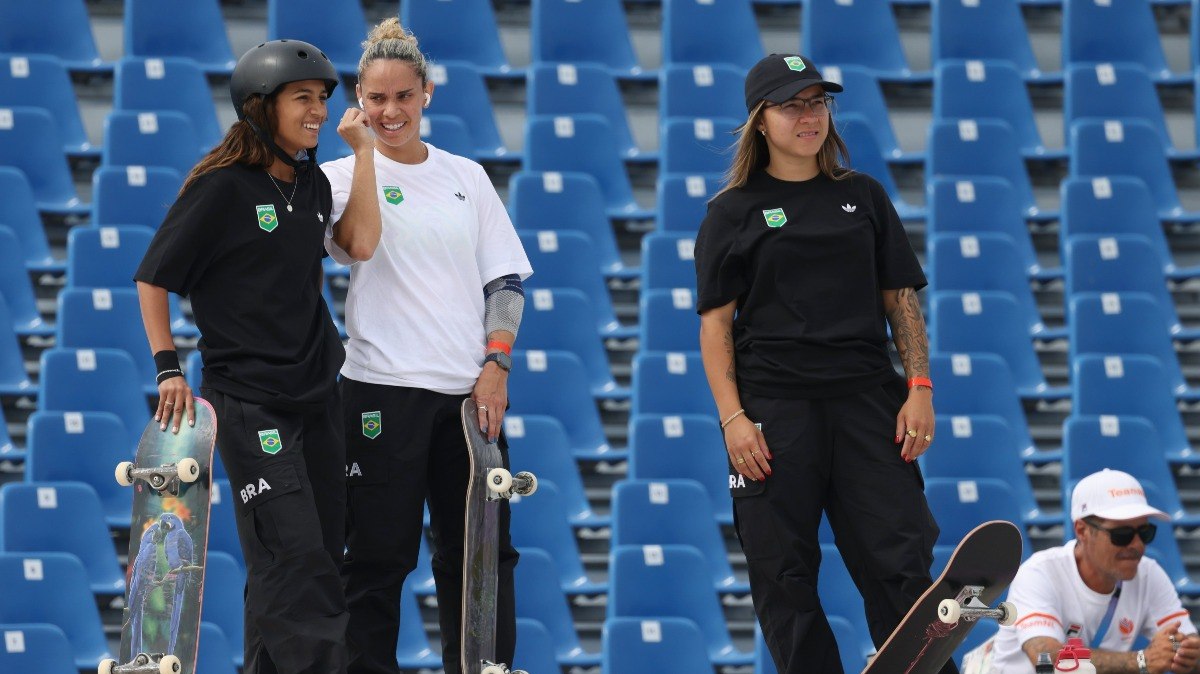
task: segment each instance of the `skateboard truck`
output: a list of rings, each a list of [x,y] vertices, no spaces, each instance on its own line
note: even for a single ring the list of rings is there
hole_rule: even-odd
[[[524,496],[532,495],[537,490],[537,479],[532,473],[525,471],[512,475],[507,469],[497,467],[490,470],[487,475],[488,492],[487,500],[492,501],[500,499],[510,499],[513,494]]]
[[[141,479],[150,485],[155,490],[161,492],[165,491],[175,497],[179,494],[181,483],[193,483],[200,477],[201,470],[198,461],[192,458],[186,458],[175,464],[164,464],[157,467],[137,468],[133,462],[125,461],[119,463],[116,468],[115,475],[116,481],[123,486],[132,486],[137,479]]]
[[[179,674],[182,670],[182,664],[178,657],[171,655],[139,653],[129,664],[118,665],[116,661],[111,659],[102,660],[99,665],[97,674]]]
[[[1017,619],[1017,609],[1013,603],[1005,601],[1000,603],[997,608],[991,608],[979,599],[979,595],[986,589],[984,586],[968,585],[962,588],[955,599],[945,599],[938,604],[938,617],[941,622],[949,624],[957,623],[959,620],[976,621],[981,618],[993,618],[1001,625],[1005,626],[1012,625]]]
[[[480,674],[529,674],[524,670],[510,670],[506,665],[494,663],[484,660],[482,663],[482,669],[480,670]]]

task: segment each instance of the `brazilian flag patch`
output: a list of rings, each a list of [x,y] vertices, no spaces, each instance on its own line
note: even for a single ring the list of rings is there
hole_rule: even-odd
[[[283,449],[282,443],[278,429],[270,429],[258,431],[261,449],[269,455],[274,455]]]
[[[278,225],[278,217],[273,204],[261,205],[256,206],[257,218],[258,224],[261,229],[269,233],[273,231]]]
[[[373,412],[363,412],[361,416],[362,418],[362,434],[369,439],[376,439],[381,433],[381,411],[375,411]]]
[[[401,189],[396,186],[382,186],[382,192],[385,199],[389,204],[396,205],[400,204],[405,199]]]
[[[767,225],[772,228],[779,228],[786,224],[787,218],[782,208],[763,210],[762,212]]]

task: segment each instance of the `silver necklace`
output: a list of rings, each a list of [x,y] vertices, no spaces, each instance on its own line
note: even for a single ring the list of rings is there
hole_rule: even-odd
[[[285,200],[288,212],[293,212],[292,200],[295,196],[298,183],[298,179],[295,180],[293,184],[293,191],[290,199],[286,196],[285,196],[279,187],[274,177],[267,171],[266,171],[272,183],[280,194]]]

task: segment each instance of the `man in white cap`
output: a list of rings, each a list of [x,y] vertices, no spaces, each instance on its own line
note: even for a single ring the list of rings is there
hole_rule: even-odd
[[[1069,637],[1080,637],[1091,649],[1091,660],[1099,674],[1120,673],[1152,674],[1194,672],[1200,653],[1200,638],[1165,571],[1144,552],[1158,530],[1150,519],[1169,520],[1167,515],[1149,505],[1139,482],[1128,473],[1106,469],[1081,479],[1074,489],[1070,506],[1075,539],[1061,546],[1035,553],[1022,565],[1010,587],[1008,597],[1019,609],[1019,618],[1013,626],[1001,627],[996,637],[992,674],[1032,673],[1039,654],[1047,651],[1054,658]],[[1132,647],[1139,634],[1151,640],[1147,648],[1133,652]]]

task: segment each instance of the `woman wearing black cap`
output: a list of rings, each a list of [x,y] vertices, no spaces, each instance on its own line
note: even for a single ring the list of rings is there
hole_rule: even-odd
[[[315,162],[318,131],[327,118],[326,99],[338,84],[338,75],[326,56],[309,43],[281,39],[259,45],[240,58],[231,78],[231,97],[239,119],[211,152],[191,171],[135,275],[147,333],[157,366],[160,397],[155,419],[177,431],[184,416],[194,424],[193,398],[180,368],[169,327],[167,291],[189,296],[200,333],[204,366],[201,392],[217,412],[219,450],[230,479],[237,516],[237,526],[247,567],[245,672],[345,672],[347,611],[339,574],[344,546],[345,488],[344,444],[336,378],[345,354],[320,291],[324,232],[332,204],[330,184]],[[372,140],[361,110],[349,109],[337,130],[352,148],[370,150]]]
[[[772,54],[750,70],[745,84],[747,113],[724,189],[711,202],[695,243],[701,352],[727,446],[737,531],[748,562],[754,604],[768,647],[781,674],[842,671],[836,644],[816,593],[820,553],[818,531],[822,511],[826,512],[845,562],[863,595],[872,638],[879,647],[930,582],[929,569],[938,529],[924,499],[922,478],[914,460],[930,446],[934,425],[925,328],[916,293],[926,282],[894,208],[878,181],[842,166],[848,151],[832,125],[832,96],[843,87],[822,79],[812,62],[801,56]],[[907,385],[894,369],[888,352],[888,323],[907,377]]]

